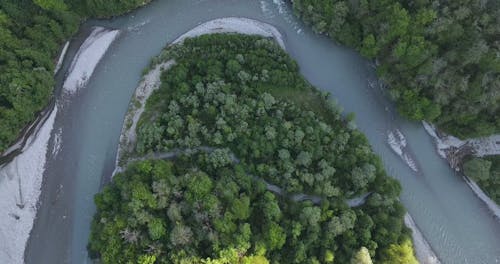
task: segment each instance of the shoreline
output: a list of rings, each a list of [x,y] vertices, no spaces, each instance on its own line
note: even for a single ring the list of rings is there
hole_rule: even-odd
[[[52,132],[56,115],[59,107],[55,106],[47,118],[38,131],[30,136],[31,143],[20,154],[13,158],[11,162],[0,168],[0,207],[5,215],[0,218],[0,252],[0,262],[5,263],[24,263],[24,252],[37,212],[38,200],[40,196],[48,149],[48,145]]]
[[[60,70],[67,52],[69,47],[70,41],[66,41],[61,52],[60,51],[59,59],[58,57],[57,63],[54,70],[54,75],[56,75],[59,71]]]
[[[136,126],[144,110],[147,100],[153,92],[159,88],[161,72],[167,70],[175,64],[175,60],[168,60],[170,61],[158,64],[145,75],[143,77],[141,81],[137,87],[131,100],[123,122],[122,130],[120,135],[118,148],[115,163],[115,168],[112,174],[112,176],[122,171],[121,165],[126,154],[130,153],[133,149],[134,144],[136,140]]]
[[[86,84],[100,60],[111,44],[121,31],[108,29],[101,27],[95,27],[85,41],[80,47],[74,56],[68,71],[68,76],[64,79],[62,90],[69,94],[73,93]],[[36,134],[40,126],[42,126],[45,120],[54,107],[56,99],[55,89],[47,105],[35,115],[35,119],[21,130],[17,139],[6,149],[0,155],[0,168],[11,162],[16,156],[20,155],[27,146],[28,139],[34,134]],[[67,41],[63,47],[59,56],[54,73],[54,76],[58,74],[70,45],[70,41]],[[68,87],[65,85],[69,78],[73,78],[74,86],[68,93]],[[79,59],[82,55],[89,57],[85,59],[88,65],[78,64]],[[103,36],[112,37],[111,39],[107,39],[96,45],[95,42],[101,40]],[[99,44],[103,50],[94,50]],[[72,75],[73,72],[79,72],[76,76]],[[90,50],[90,53],[84,52]]]
[[[497,219],[500,220],[500,206],[487,195],[477,184],[477,183],[468,177],[464,175],[463,174],[463,179],[472,190],[476,196],[484,202],[488,208]]]
[[[35,113],[35,119],[29,123],[20,131],[18,136],[14,142],[6,149],[2,152],[0,152],[0,168],[5,165],[12,161],[16,156],[22,153],[24,148],[26,148],[26,144],[28,139],[32,134],[36,134],[47,118],[50,112],[54,109],[56,93],[54,88],[50,99],[45,107],[37,113]],[[60,51],[54,71],[53,75],[56,76],[60,70],[70,45],[70,41],[68,39]]]
[[[462,160],[465,156],[470,155],[477,157],[500,155],[500,135],[492,135],[488,137],[465,139],[467,140],[462,140],[451,135],[448,135],[439,131],[434,125],[423,121],[422,123],[426,131],[434,140],[437,153],[443,158],[447,160],[450,165],[450,167],[456,171],[460,171]]]
[[[26,126],[21,132],[17,140],[7,149],[0,156],[0,169],[7,165],[11,162],[19,155],[23,153],[25,149],[29,148],[32,136],[38,134],[40,129],[44,124],[50,114],[53,110],[55,106],[55,98],[52,98],[47,106],[37,114],[35,120],[31,123]]]
[[[188,31],[177,38],[169,45],[173,45],[181,43],[187,38],[191,38],[209,34],[220,33],[236,33],[250,35],[259,35],[265,37],[272,37],[284,51],[286,49],[284,40],[282,35],[278,30],[278,29],[271,25],[260,21],[243,17],[225,17],[208,21],[201,24]]]
[[[407,212],[404,217],[404,223],[408,228],[412,230],[412,235],[413,247],[415,251],[415,254],[420,264],[441,264],[441,262],[428,242],[420,231],[418,227],[409,213]]]
[[[91,33],[79,48],[72,61],[68,71],[69,72],[63,84],[63,92],[71,95],[77,92],[86,85],[98,64],[111,45],[121,32],[118,30],[114,30],[101,27],[94,27]]]
[[[53,94],[51,101],[38,115],[34,122],[28,125],[15,143],[4,152],[4,156],[0,157],[0,207],[5,214],[0,220],[0,263],[24,263],[25,251],[37,214],[48,154],[54,151],[47,148],[51,139],[56,141],[53,131],[55,119],[62,106],[56,102],[56,95]],[[84,86],[111,44],[119,33],[119,30],[112,30],[96,26],[80,47],[72,60],[68,76],[63,83],[63,92],[73,93]],[[59,71],[64,60],[70,43],[66,42],[59,57],[57,67]],[[62,145],[59,135],[58,146]],[[61,128],[57,133],[62,133]]]
[[[462,175],[464,180],[478,198],[485,203],[488,208],[495,217],[500,221],[500,206],[494,201],[479,187],[475,181],[464,175],[461,171],[463,160],[466,156],[471,155],[477,157],[481,157],[489,155],[500,155],[500,143],[500,135],[493,135],[489,137],[481,138],[477,138],[465,140],[461,140],[453,136],[442,133],[433,125],[423,121],[423,125],[426,131],[434,140],[436,151],[442,158],[446,160],[451,168]]]

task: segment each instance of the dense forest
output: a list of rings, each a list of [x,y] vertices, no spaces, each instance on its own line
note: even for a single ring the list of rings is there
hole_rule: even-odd
[[[88,16],[99,17],[104,17],[121,14],[131,9],[150,1],[140,0],[65,0],[1,0],[0,5],[0,153],[6,149],[15,140],[22,128],[35,118],[36,113],[47,105],[51,96],[54,85],[53,73],[55,64],[55,58],[62,45],[71,35],[75,33],[81,21]]]
[[[464,174],[474,180],[488,196],[498,204],[500,205],[500,156],[488,156],[481,158],[473,157],[469,157],[464,163],[463,168]]]
[[[500,132],[500,42],[500,2],[484,0],[421,0],[413,1],[391,0],[358,0],[354,1],[332,0],[292,0],[294,11],[299,16],[318,33],[326,34],[338,42],[356,48],[362,55],[375,61],[379,76],[388,87],[389,94],[396,102],[401,114],[413,120],[427,120],[437,124],[444,131],[462,138],[483,136]]]
[[[359,263],[417,263],[413,254],[410,231],[403,224],[404,209],[399,200],[400,184],[386,174],[380,160],[372,151],[366,139],[355,127],[353,120],[346,120],[333,100],[313,87],[300,75],[297,65],[274,41],[260,37],[231,34],[217,34],[198,37],[167,48],[153,61],[153,65],[175,59],[175,66],[161,74],[161,86],[148,100],[137,129],[137,143],[133,152],[128,154],[129,159],[146,157],[146,160],[133,162],[96,196],[97,211],[93,221],[89,249],[93,257],[100,258],[103,263]],[[168,153],[182,149],[189,150],[185,155],[169,160],[148,160],[153,154]],[[320,204],[289,199],[299,193],[321,196]],[[357,207],[349,207],[345,200],[369,193],[365,203]],[[285,193],[278,193],[267,186],[268,182],[280,186]],[[199,151],[205,147],[214,151]]]

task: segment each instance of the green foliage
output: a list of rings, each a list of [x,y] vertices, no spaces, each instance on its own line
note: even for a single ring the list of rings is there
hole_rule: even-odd
[[[84,13],[89,16],[96,17],[109,17],[123,14],[128,12],[140,6],[146,5],[152,0],[81,0],[83,1],[75,0],[68,0],[69,2],[73,2],[73,6],[74,5]]]
[[[267,259],[248,247],[252,244],[265,243],[269,251],[281,249],[286,239],[285,230],[274,220],[267,221],[264,228],[258,228],[264,209],[257,205],[265,203],[267,195],[274,195],[264,190],[255,192],[253,185],[259,183],[251,181],[249,185],[245,183],[246,179],[233,177],[241,168],[231,163],[221,167],[215,167],[208,154],[178,159],[175,163],[160,160],[156,161],[143,161],[132,164],[126,171],[115,176],[113,184],[107,187],[95,198],[98,211],[94,218],[89,248],[93,255],[98,255],[104,263],[123,263],[135,259],[140,263],[182,263],[189,260],[193,263],[253,263],[267,263]],[[240,199],[229,199],[224,191],[227,185],[235,186],[230,190],[233,196],[240,196]],[[145,204],[147,194],[151,194],[155,202]],[[161,199],[166,199],[169,204],[162,206]],[[178,208],[176,213],[172,212],[173,208]],[[146,251],[149,255],[141,255]]]
[[[470,177],[474,177],[472,178],[479,181],[483,181],[486,180],[490,178],[490,171],[492,163],[491,161],[479,158],[473,158],[464,163],[464,174]]]
[[[350,263],[353,264],[373,264],[371,257],[367,248],[366,247],[362,247],[352,258]]]
[[[41,0],[34,2],[26,0],[5,0],[0,2],[0,152],[6,149],[14,140],[27,123],[34,120],[35,114],[48,104],[54,84],[53,76],[54,60],[60,46],[76,29],[79,18],[69,11],[65,11],[66,7],[61,0]]]
[[[488,156],[481,158],[470,158],[464,162],[463,168],[464,174],[476,182],[487,195],[498,204],[500,204],[500,156]]]
[[[339,110],[333,101],[310,85],[300,76],[297,64],[272,41],[260,37],[229,34],[214,34],[186,40],[183,45],[168,47],[156,61],[175,59],[177,64],[161,75],[162,86],[149,98],[137,129],[138,135],[135,151],[130,156],[159,152],[210,147],[215,149],[206,153],[177,158],[174,163],[162,161],[144,161],[131,165],[124,173],[115,176],[113,184],[95,197],[98,211],[95,217],[89,247],[94,256],[99,256],[103,263],[118,263],[133,259],[145,250],[156,257],[159,263],[348,263],[361,247],[367,247],[377,261],[391,245],[409,236],[403,225],[404,210],[398,199],[400,188],[397,182],[386,175],[380,161],[372,151],[365,137],[341,118]],[[287,199],[288,193],[310,193],[322,197],[323,202],[319,205]],[[366,204],[357,208],[348,208],[344,200],[367,192],[373,192]],[[273,193],[262,180],[279,186],[285,191],[281,194]]]
[[[35,3],[41,7],[46,10],[53,10],[62,11],[67,9],[67,7],[63,0],[33,0],[34,2]]]
[[[324,260],[325,263],[333,263],[335,258],[334,257],[334,253],[331,251],[330,250],[326,250]]]
[[[251,173],[284,187],[287,192],[308,192],[332,197],[347,196],[364,193],[376,178],[386,176],[363,135],[344,125],[339,111],[332,101],[309,85],[298,73],[298,66],[277,45],[265,38],[230,36],[208,36],[187,40],[182,47],[174,47],[169,50],[169,54],[175,54],[176,65],[162,75],[162,86],[149,100],[138,130],[137,153],[144,154],[150,152],[206,146],[225,147],[251,166]],[[229,154],[217,150],[211,156],[224,166],[230,159]],[[162,111],[161,117],[151,111]]]
[[[156,256],[152,255],[153,256],[149,255],[144,255],[140,256],[138,260],[138,264],[154,264],[156,261]]]
[[[37,113],[48,104],[55,84],[53,74],[57,54],[64,41],[75,33],[82,18],[89,16],[109,16],[121,14],[149,1],[139,0],[10,0],[1,0],[0,5],[0,154],[15,140],[22,129],[35,119]]]
[[[399,244],[393,244],[384,252],[384,256],[381,262],[383,264],[399,264],[403,263],[408,264],[417,264],[419,263],[414,256],[412,244],[410,240],[406,240]]]
[[[325,34],[341,43],[358,49],[363,56],[377,60],[379,76],[388,86],[401,114],[413,120],[427,120],[437,123],[443,130],[460,137],[476,137],[500,132],[500,93],[500,57],[496,56],[500,51],[497,39],[500,32],[500,3],[496,1],[464,0],[450,1],[440,0],[436,1],[364,0],[357,1],[331,0],[292,0],[294,12],[317,32]]]

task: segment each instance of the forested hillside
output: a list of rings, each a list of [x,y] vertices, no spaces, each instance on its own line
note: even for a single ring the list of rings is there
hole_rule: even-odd
[[[463,138],[482,136],[500,132],[500,2],[484,0],[456,0],[452,1],[434,0],[405,1],[401,0],[363,0],[351,1],[329,0],[292,0],[294,11],[299,16],[317,32],[328,35],[337,42],[356,48],[363,56],[376,60],[378,66],[377,70],[380,77],[388,86],[391,97],[396,101],[401,114],[413,120],[426,120],[434,122],[444,131]]]
[[[400,187],[397,181],[387,176],[380,160],[372,151],[366,139],[350,120],[344,120],[336,104],[309,84],[300,74],[297,64],[273,41],[255,36],[215,34],[186,40],[183,45],[172,46],[163,51],[154,64],[175,59],[175,65],[162,73],[160,87],[148,100],[137,129],[137,143],[134,151],[125,156],[146,159],[129,165],[125,171],[116,175],[112,183],[96,196],[97,213],[94,218],[89,248],[94,257],[99,257],[103,263],[370,263],[415,263],[409,230],[403,224],[404,209],[399,200]],[[147,157],[190,149],[185,155],[169,160],[148,160]],[[346,200],[369,193],[366,203],[350,208]],[[320,203],[291,199],[298,193],[320,196]],[[278,192],[266,184],[275,184],[285,192]]]
[[[54,86],[53,72],[55,64],[55,58],[65,40],[75,33],[81,20],[89,16],[96,16],[100,17],[120,14],[149,1],[140,0],[116,0],[112,1],[88,0],[1,0],[0,5],[0,153],[14,141],[21,129],[34,119],[37,112],[47,105]]]

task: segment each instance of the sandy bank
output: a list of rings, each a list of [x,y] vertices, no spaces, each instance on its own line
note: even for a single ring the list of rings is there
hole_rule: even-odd
[[[145,75],[137,87],[129,105],[129,108],[125,117],[120,137],[119,146],[116,159],[116,167],[113,175],[122,170],[121,165],[121,160],[126,153],[132,152],[136,142],[136,132],[137,124],[145,108],[146,101],[155,90],[159,88],[161,72],[167,70],[175,64],[175,61],[171,60],[157,65]]]
[[[405,213],[404,222],[406,226],[412,230],[413,244],[415,251],[416,256],[420,264],[439,264],[441,263],[436,255],[430,245],[420,231],[412,218],[409,213]]]
[[[489,155],[500,155],[500,135],[493,135],[488,137],[462,140],[452,136],[440,133],[435,126],[424,121],[423,125],[428,134],[433,138],[435,142],[436,150],[441,157],[447,160],[451,168],[458,172],[461,168],[463,159],[468,155],[473,155],[477,157],[481,157]],[[500,220],[500,206],[495,203],[473,180],[465,176],[464,179],[470,188],[471,188],[478,198],[482,200],[496,217]]]
[[[36,215],[37,203],[41,190],[41,186],[45,167],[47,147],[50,137],[56,115],[58,110],[56,106],[38,132],[31,136],[31,144],[27,144],[23,152],[14,158],[11,162],[0,169],[0,244],[0,263],[24,263],[24,250]]]
[[[97,65],[118,35],[120,31],[116,30],[111,30],[101,27],[95,27],[89,36],[81,46],[75,56],[68,71],[69,73],[63,85],[63,91],[69,94],[74,94],[82,87],[86,85],[90,77],[93,73]]]
[[[476,182],[464,175],[464,179],[469,186],[478,197],[479,198],[485,203],[492,213],[496,216],[499,221],[500,219],[500,206],[496,204],[496,202],[491,199],[486,193],[484,193],[482,189],[478,186]]]
[[[285,50],[285,44],[281,33],[273,26],[269,24],[255,20],[241,17],[228,17],[226,18],[222,18],[209,21],[202,24],[185,33],[172,42],[172,44],[182,43],[187,38],[191,38],[203,35],[217,33],[237,33],[251,35],[257,35],[274,38],[277,43]]]
[[[64,46],[60,54],[56,65],[54,71],[54,75],[57,74],[57,73],[60,69],[64,60],[64,58],[68,49],[70,43],[71,42],[67,41]]]

